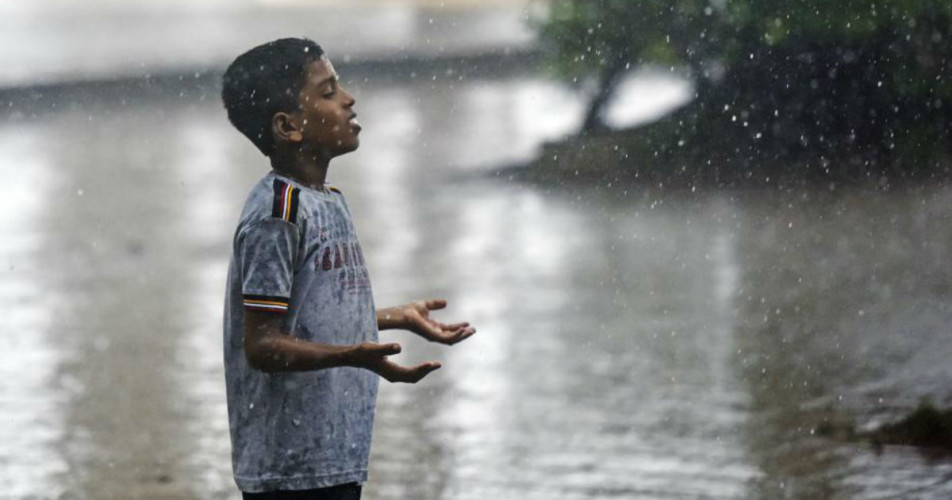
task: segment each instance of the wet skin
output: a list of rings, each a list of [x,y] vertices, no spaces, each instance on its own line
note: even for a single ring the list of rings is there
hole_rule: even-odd
[[[276,171],[314,189],[323,190],[331,159],[358,149],[361,127],[353,110],[356,100],[343,87],[330,61],[324,56],[308,64],[304,83],[298,97],[299,105],[296,111],[276,113],[271,122],[277,151],[271,157],[272,166]],[[401,346],[395,343],[383,344],[367,342],[354,346],[333,346],[304,341],[282,332],[283,316],[272,313],[245,311],[244,348],[251,367],[268,372],[315,370],[340,366],[354,366],[369,369],[389,381],[415,383],[442,365],[438,362],[428,362],[405,368],[390,361],[386,357],[401,352]],[[428,312],[446,307],[446,301],[440,298],[413,302],[377,311],[378,329],[406,329],[430,341],[452,345],[472,336],[476,331],[466,322],[446,324],[431,320]]]
[[[272,168],[315,189],[321,189],[325,181],[330,159],[356,150],[359,146],[359,135],[361,127],[356,120],[356,113],[353,108],[356,102],[353,96],[344,89],[332,64],[325,56],[308,64],[304,83],[298,97],[298,109],[292,112],[280,112],[275,114],[272,120],[272,130],[277,150],[271,157]]]

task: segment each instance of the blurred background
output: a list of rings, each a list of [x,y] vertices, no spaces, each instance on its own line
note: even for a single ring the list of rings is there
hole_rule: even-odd
[[[405,345],[399,361],[441,360],[445,368],[414,386],[381,384],[367,499],[936,499],[952,497],[952,460],[940,449],[942,422],[921,438],[880,431],[927,402],[941,408],[952,404],[951,192],[944,178],[949,166],[948,2],[746,2],[386,0],[147,0],[137,1],[7,0],[0,5],[0,327],[0,499],[140,499],[239,498],[231,473],[221,349],[223,294],[232,233],[249,187],[268,171],[268,161],[228,123],[218,97],[220,72],[237,54],[275,37],[309,36],[323,45],[356,100],[363,127],[360,151],[335,160],[328,178],[346,194],[362,238],[379,306],[425,297],[446,297],[451,306],[441,319],[472,321],[478,335],[452,348],[431,345],[400,332],[383,335]]]

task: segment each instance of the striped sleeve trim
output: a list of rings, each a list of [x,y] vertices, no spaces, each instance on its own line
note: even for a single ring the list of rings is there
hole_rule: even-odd
[[[293,186],[279,179],[275,179],[273,188],[274,190],[274,195],[272,211],[272,217],[278,218],[286,221],[292,223],[296,222],[300,189]]]
[[[284,297],[253,295],[243,295],[243,304],[246,309],[258,311],[279,312],[283,313],[288,311],[289,303],[289,299]]]

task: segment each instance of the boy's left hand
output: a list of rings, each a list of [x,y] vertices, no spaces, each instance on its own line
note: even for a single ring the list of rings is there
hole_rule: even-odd
[[[434,320],[429,317],[429,311],[442,309],[446,307],[448,301],[441,299],[431,299],[411,302],[403,305],[383,310],[378,313],[378,322],[380,329],[393,328],[401,328],[411,331],[432,342],[436,342],[448,345],[453,345],[472,336],[477,331],[467,322],[445,324]]]

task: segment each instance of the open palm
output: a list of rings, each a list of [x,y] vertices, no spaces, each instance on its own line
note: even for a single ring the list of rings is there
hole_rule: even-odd
[[[446,301],[441,299],[415,301],[401,306],[406,325],[406,329],[413,332],[430,341],[450,345],[455,344],[472,336],[477,331],[466,322],[447,324],[435,320],[430,317],[430,311],[446,308]]]

